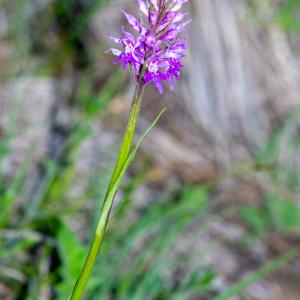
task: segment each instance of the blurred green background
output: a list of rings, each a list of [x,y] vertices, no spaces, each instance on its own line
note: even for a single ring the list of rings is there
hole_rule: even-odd
[[[174,92],[166,91],[162,97],[151,86],[147,89],[138,130],[139,135],[162,106],[169,108],[156,129],[148,137],[124,181],[118,194],[106,238],[87,290],[85,299],[118,300],[213,299],[300,300],[300,258],[300,141],[299,136],[300,98],[300,0],[235,0],[190,0],[187,9],[194,19],[187,33],[190,48],[184,73]],[[136,14],[135,2],[127,0],[0,0],[0,299],[67,299],[83,263],[96,223],[108,180],[111,173],[127,115],[133,90],[128,75],[120,70],[106,50],[112,46],[109,35],[119,35],[124,20],[121,16],[122,8]]]

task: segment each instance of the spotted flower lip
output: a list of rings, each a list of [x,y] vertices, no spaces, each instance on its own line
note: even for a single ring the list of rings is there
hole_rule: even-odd
[[[141,82],[147,84],[153,83],[161,94],[163,92],[163,87],[162,82],[165,81],[169,83],[172,90],[174,87],[174,79],[178,80],[183,66],[182,60],[185,56],[185,52],[187,48],[187,42],[179,37],[179,33],[183,32],[187,25],[191,20],[183,21],[188,14],[180,11],[183,5],[190,0],[137,0],[137,4],[140,12],[138,19],[124,11],[123,12],[129,26],[135,33],[133,34],[122,27],[122,34],[121,38],[111,37],[114,42],[121,44],[122,50],[114,48],[109,49],[116,58],[115,63],[122,63],[124,71],[129,64],[134,82]]]

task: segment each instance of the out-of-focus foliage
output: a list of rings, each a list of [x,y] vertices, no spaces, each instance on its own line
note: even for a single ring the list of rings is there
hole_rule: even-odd
[[[285,0],[282,5],[278,11],[276,18],[280,25],[285,29],[289,31],[300,31],[300,22],[299,18],[300,10],[300,1],[298,0]]]
[[[296,32],[300,30],[300,23],[299,19],[300,7],[300,0],[286,0],[276,1],[268,0],[264,1],[254,0],[248,0],[251,5],[257,10],[260,10],[264,12],[273,11],[270,9],[275,7],[275,11],[274,15],[270,18],[266,13],[270,21],[274,21],[278,24],[285,30],[293,32]]]
[[[155,202],[140,213],[140,217],[136,219],[128,218],[128,213],[131,209],[132,195],[137,186],[134,182],[136,178],[125,187],[124,204],[113,216],[102,254],[89,286],[91,297],[97,299],[117,295],[118,299],[143,299],[147,296],[154,299],[185,296],[206,292],[214,278],[214,272],[210,269],[200,268],[200,262],[190,270],[180,271],[183,266],[189,262],[190,258],[181,251],[174,251],[187,230],[199,216],[203,216],[208,212],[209,204],[206,192],[200,188],[185,188],[182,193],[175,202],[170,195],[165,201]],[[64,211],[65,204],[63,194],[72,187],[67,180],[61,179],[69,173],[68,168],[59,174],[53,175],[53,179],[45,188],[40,201],[40,207],[32,214],[27,215],[22,213],[23,209],[18,213],[13,213],[14,200],[22,195],[22,180],[18,178],[19,185],[8,188],[1,194],[1,199],[5,199],[10,195],[14,199],[2,203],[6,218],[2,220],[2,227],[0,236],[2,245],[1,258],[3,265],[2,280],[10,282],[14,289],[15,298],[22,299],[36,299],[42,289],[48,286],[59,299],[64,299],[68,296],[80,269],[87,250],[76,236],[76,232],[71,231],[64,222],[64,218],[75,209],[70,206]],[[47,202],[54,201],[59,190],[60,202],[53,213]],[[15,277],[11,278],[5,274],[5,265],[16,272]],[[43,260],[53,265],[53,269],[43,270],[41,265]],[[181,280],[173,282],[171,275],[178,272]],[[188,240],[193,240],[193,235],[189,234]],[[57,210],[62,212],[57,215]]]
[[[131,214],[136,209],[132,206],[133,196],[136,190],[144,181],[144,171],[123,186],[123,203],[113,216],[100,258],[88,287],[89,299],[110,299],[114,296],[118,299],[190,299],[193,295],[213,297],[216,293],[215,281],[218,276],[213,268],[205,267],[201,261],[201,247],[197,256],[197,246],[192,254],[186,251],[214,224],[213,206],[207,189],[199,187],[185,187],[178,195],[168,194],[162,199],[154,199],[153,203],[136,212],[136,216],[132,219]],[[80,269],[88,247],[78,240],[77,233],[64,222],[82,206],[82,199],[73,199],[73,203],[67,201],[66,193],[72,189],[72,171],[74,162],[71,158],[65,167],[59,168],[49,165],[50,179],[41,193],[38,207],[29,207],[25,204],[14,211],[14,202],[23,196],[27,162],[22,167],[10,185],[6,185],[4,180],[1,186],[1,227],[0,231],[1,251],[1,279],[12,287],[15,299],[36,299],[43,291],[48,289],[54,299],[66,299]],[[262,207],[243,207],[237,210],[250,230],[244,241],[262,238],[274,229],[287,232],[299,228],[300,210],[292,201],[280,198],[278,195],[270,193],[266,198]],[[233,294],[242,292],[246,287],[292,259],[298,252],[293,251],[257,271],[250,277],[232,287],[217,299],[228,299]],[[205,245],[210,251],[214,250],[214,245]],[[83,201],[93,201],[90,194]],[[88,236],[84,239],[88,240],[92,230],[87,230]],[[99,213],[95,210],[95,219]],[[206,218],[209,223],[203,222]]]

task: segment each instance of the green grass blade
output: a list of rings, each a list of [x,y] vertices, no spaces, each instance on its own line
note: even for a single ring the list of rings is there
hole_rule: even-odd
[[[91,272],[102,244],[103,239],[106,231],[113,202],[114,197],[125,173],[129,165],[133,159],[143,140],[156,124],[166,109],[163,109],[149,127],[139,140],[136,146],[130,151],[138,116],[140,103],[136,104],[135,102],[141,102],[142,90],[137,92],[134,99],[129,118],[129,121],[124,136],[120,152],[103,204],[97,228],[86,260],[81,273],[76,283],[70,299],[73,300],[79,300],[84,291],[86,285]]]
[[[289,251],[272,261],[263,266],[255,272],[246,277],[240,281],[233,285],[227,290],[219,296],[214,298],[213,300],[226,300],[233,296],[241,293],[245,289],[259,280],[265,277],[278,269],[298,256],[300,252],[300,247],[296,247]]]

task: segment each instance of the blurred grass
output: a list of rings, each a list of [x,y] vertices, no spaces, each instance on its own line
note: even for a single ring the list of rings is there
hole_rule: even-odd
[[[208,191],[200,187],[185,187],[176,198],[171,194],[164,200],[155,201],[139,212],[137,218],[131,218],[129,212],[134,210],[133,203],[134,192],[144,181],[135,176],[123,189],[125,201],[121,210],[118,210],[111,221],[108,237],[89,286],[90,299],[110,299],[110,295],[119,299],[188,299],[194,295],[214,295],[214,281],[217,275],[214,270],[201,264],[201,258],[193,261],[197,255],[175,249],[177,244],[189,246],[185,236],[189,235],[192,241],[200,233],[189,232],[195,222],[201,218],[209,220],[208,226],[202,225],[202,235],[209,230],[215,221],[222,219],[220,215],[214,222],[212,211],[212,205]],[[71,162],[66,168],[53,169],[52,178],[44,187],[39,206],[35,208],[35,213],[26,214],[26,209],[13,210],[14,200],[22,195],[22,187],[26,174],[27,161],[20,168],[11,185],[1,189],[2,220],[0,233],[1,249],[1,265],[8,266],[20,275],[16,277],[5,276],[5,272],[1,272],[1,279],[13,288],[16,299],[38,299],[41,288],[45,281],[53,288],[58,299],[66,299],[78,273],[86,253],[86,246],[78,240],[76,232],[72,232],[65,223],[66,218],[80,207],[70,207],[70,202],[64,200],[67,192],[72,189],[72,171],[75,161]],[[299,210],[293,202],[278,198],[277,194],[270,194],[267,198],[266,207],[259,208],[243,207],[240,215],[250,227],[252,238],[263,238],[266,233],[274,229],[288,231],[299,227]],[[275,260],[256,272],[250,277],[235,285],[216,299],[227,299],[235,293],[240,293],[249,285],[277,268],[299,254],[293,250]],[[40,259],[50,259],[55,266],[44,279],[37,268]],[[212,252],[214,245],[206,245]],[[85,201],[93,201],[90,195]],[[173,277],[178,272],[178,281]],[[187,268],[191,264],[193,269]],[[253,232],[259,235],[253,236]],[[31,261],[35,261],[34,267]]]
[[[298,0],[287,0],[283,2],[278,12],[276,18],[277,22],[286,30],[294,32],[299,32],[300,30],[300,20],[299,16],[300,8],[300,1]]]

